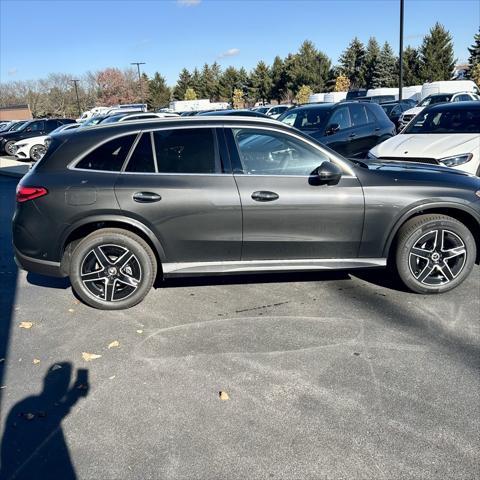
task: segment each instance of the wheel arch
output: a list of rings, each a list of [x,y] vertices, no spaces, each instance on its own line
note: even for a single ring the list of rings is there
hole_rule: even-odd
[[[480,217],[476,214],[468,207],[461,204],[449,204],[439,203],[435,204],[421,205],[414,208],[403,214],[395,224],[387,239],[384,249],[383,254],[386,258],[391,259],[392,254],[395,250],[396,242],[400,228],[410,219],[420,215],[435,213],[449,216],[461,222],[471,231],[475,241],[477,249],[476,264],[480,264]]]
[[[162,265],[166,258],[164,250],[160,242],[154,233],[144,224],[132,218],[113,215],[107,215],[105,216],[96,216],[83,219],[70,226],[63,234],[60,246],[61,250],[61,268],[62,272],[68,275],[71,254],[77,243],[91,233],[102,228],[120,228],[136,234],[148,244],[154,253],[157,261],[158,274],[163,276]]]

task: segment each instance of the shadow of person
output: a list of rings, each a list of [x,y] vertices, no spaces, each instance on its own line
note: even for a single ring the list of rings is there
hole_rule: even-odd
[[[13,406],[6,419],[1,448],[1,463],[0,480],[21,479],[57,479],[68,480],[77,478],[63,433],[61,422],[69,414],[71,409],[80,398],[87,395],[89,390],[88,377],[88,370],[78,368],[76,380],[70,389],[72,370],[72,365],[67,362],[53,364],[45,376],[43,390],[40,394],[27,397]]]

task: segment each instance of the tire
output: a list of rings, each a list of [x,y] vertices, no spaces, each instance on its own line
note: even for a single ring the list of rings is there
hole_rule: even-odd
[[[149,245],[141,238],[135,234],[126,230],[115,228],[107,228],[93,232],[78,243],[72,254],[70,266],[70,280],[74,291],[82,301],[95,308],[106,310],[117,310],[130,308],[141,302],[150,290],[155,280],[157,271],[157,264],[155,256]]]
[[[37,145],[33,145],[30,149],[29,156],[31,160],[36,162],[40,160],[45,154],[46,150],[45,146],[40,144],[35,144]]]
[[[9,141],[5,143],[4,148],[5,151],[8,156],[14,156],[15,154],[12,149],[14,145],[17,142],[13,141]]]
[[[476,243],[471,231],[463,224],[454,218],[444,215],[434,214],[416,216],[405,223],[399,231],[395,261],[397,271],[400,278],[407,288],[415,292],[426,294],[446,292],[460,285],[470,274],[476,259]]]

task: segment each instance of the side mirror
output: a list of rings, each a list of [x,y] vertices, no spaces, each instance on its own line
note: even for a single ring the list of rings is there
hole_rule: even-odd
[[[336,133],[340,130],[340,127],[338,123],[333,123],[327,126],[326,133],[328,135],[332,135]]]
[[[314,185],[334,185],[338,184],[340,180],[343,173],[339,166],[334,163],[328,161],[324,161],[320,166],[315,169],[310,178],[310,183]]]

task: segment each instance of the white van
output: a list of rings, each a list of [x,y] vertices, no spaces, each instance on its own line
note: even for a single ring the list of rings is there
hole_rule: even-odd
[[[402,90],[402,98],[405,99],[411,99],[417,101],[421,100],[421,94],[423,86],[421,85],[412,85],[414,86],[403,87]]]
[[[423,84],[421,94],[421,101],[428,96],[436,94],[451,94],[461,92],[469,92],[473,93],[478,94],[480,93],[478,86],[471,80],[455,80],[451,81],[439,81],[428,83]]]
[[[393,96],[392,100],[398,100],[399,93],[399,89],[397,88],[373,88],[375,89],[371,89],[367,90],[366,97]]]
[[[346,90],[345,92],[331,92],[325,93],[323,101],[329,103],[337,103],[341,101],[346,99],[347,95],[347,94]]]
[[[324,93],[316,93],[309,96],[308,103],[317,103],[324,102],[324,99],[326,94]]]

